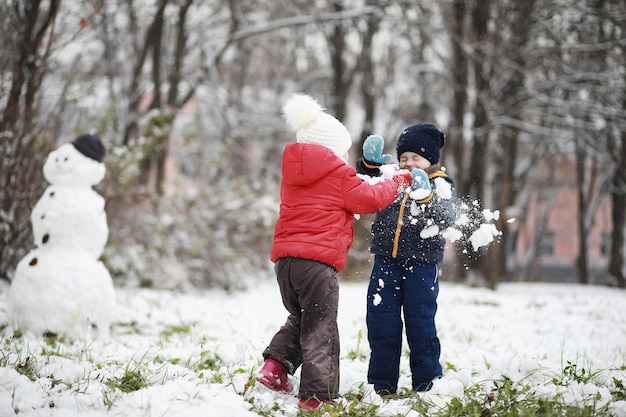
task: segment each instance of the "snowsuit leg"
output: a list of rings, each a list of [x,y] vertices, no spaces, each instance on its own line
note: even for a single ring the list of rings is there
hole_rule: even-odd
[[[375,256],[373,267],[368,288],[366,322],[368,330],[368,339],[371,351],[368,372],[368,383],[373,384],[377,392],[395,393],[397,389],[402,345],[402,332],[403,324],[401,318],[401,310],[403,295],[403,287],[400,281],[401,274],[394,262],[389,257]]]
[[[404,307],[404,315],[408,345],[410,349],[410,365],[412,376],[412,387],[414,391],[428,390],[433,379],[442,375],[442,369],[439,362],[440,354],[440,342],[437,335],[435,320],[437,308],[437,298],[439,290],[438,269],[437,265],[413,265],[406,269],[404,284],[405,288]]]
[[[315,261],[290,257],[277,260],[275,269],[283,303],[290,314],[286,322],[276,334],[263,354],[263,357],[274,356],[284,363],[291,375],[302,364],[299,398],[333,399],[339,387],[339,356],[340,352],[337,320],[339,289],[336,272],[332,267]]]
[[[405,264],[403,261],[376,255],[368,289],[367,322],[371,354],[368,372],[368,381],[377,391],[395,393],[397,389],[402,343],[403,313],[410,353],[410,362],[413,390],[422,391],[428,388],[433,378],[441,376],[442,370],[439,363],[440,351],[440,343],[436,333],[435,316],[437,308],[438,282],[438,269],[436,265],[427,265]]]

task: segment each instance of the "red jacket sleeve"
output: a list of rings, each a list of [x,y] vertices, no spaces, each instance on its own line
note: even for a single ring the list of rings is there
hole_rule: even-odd
[[[368,183],[355,176],[349,176],[344,181],[344,192],[346,209],[355,214],[366,214],[378,212],[391,204],[396,198],[398,194],[398,186],[394,180],[390,179],[386,179],[375,184]]]

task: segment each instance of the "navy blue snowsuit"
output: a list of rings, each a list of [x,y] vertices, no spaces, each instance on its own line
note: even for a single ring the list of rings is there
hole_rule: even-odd
[[[439,361],[440,346],[435,323],[437,307],[439,264],[443,258],[445,240],[439,232],[454,224],[457,216],[457,199],[453,181],[441,170],[429,174],[433,194],[424,200],[413,200],[407,193],[401,193],[395,202],[377,214],[372,226],[372,237],[371,252],[375,255],[367,296],[367,313],[366,317],[371,354],[368,372],[368,383],[373,384],[376,392],[393,393],[397,390],[402,343],[402,332],[404,323],[410,352],[410,365],[412,376],[412,387],[416,392],[428,389],[433,379],[443,374]],[[356,164],[359,172],[373,175],[372,170],[364,169],[360,159]]]

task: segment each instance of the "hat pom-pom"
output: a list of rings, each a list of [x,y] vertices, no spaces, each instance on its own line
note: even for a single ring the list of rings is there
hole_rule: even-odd
[[[319,115],[323,113],[324,109],[320,104],[311,97],[305,94],[295,94],[288,99],[283,108],[283,113],[289,126],[295,131],[301,130],[316,120]]]

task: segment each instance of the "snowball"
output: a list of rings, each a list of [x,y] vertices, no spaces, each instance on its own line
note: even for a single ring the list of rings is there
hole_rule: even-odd
[[[415,200],[423,200],[429,197],[431,193],[431,190],[422,188],[417,189],[410,192],[410,198],[414,199]]]
[[[410,212],[413,217],[417,216],[422,212],[423,212],[422,208],[414,201],[412,201],[410,205]]]
[[[399,166],[396,164],[386,164],[381,166],[380,165],[379,169],[383,178],[390,178],[394,175],[399,172]]]
[[[439,233],[439,227],[435,225],[433,225],[425,228],[420,232],[420,236],[423,240],[424,239],[430,238],[438,235]]]
[[[455,224],[461,226],[466,225],[470,223],[470,219],[468,215],[464,213],[461,213],[455,222]]]
[[[469,239],[475,252],[481,247],[485,246],[494,241],[494,236],[497,236],[501,234],[493,224],[481,224],[477,230],[473,232]]]
[[[382,301],[382,297],[378,294],[375,294],[373,297],[373,304],[374,306],[378,306]]]
[[[462,232],[456,229],[452,228],[448,228],[442,232],[442,235],[447,241],[454,242],[462,238],[463,234]]]
[[[483,212],[483,216],[486,221],[498,220],[500,215],[499,209],[492,212],[492,211],[488,209],[484,209]]]
[[[434,180],[436,193],[440,198],[445,199],[452,199],[452,187],[450,183],[443,178],[439,177]]]
[[[375,185],[385,180],[385,178],[381,177],[373,177],[363,174],[357,174],[358,177],[362,180],[370,185]]]

